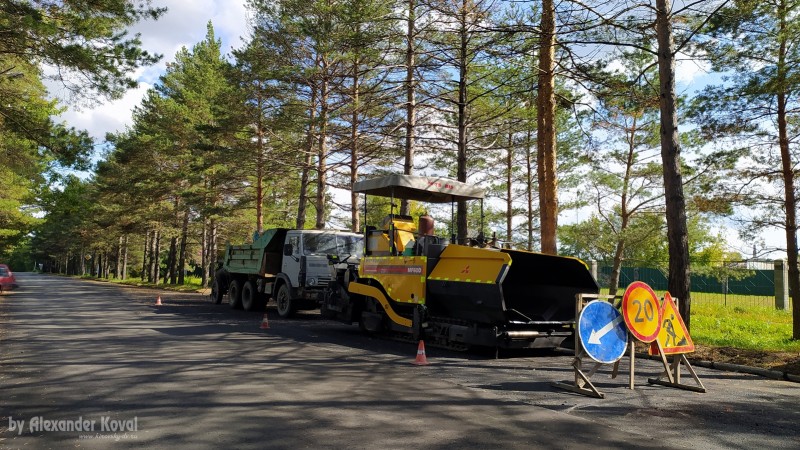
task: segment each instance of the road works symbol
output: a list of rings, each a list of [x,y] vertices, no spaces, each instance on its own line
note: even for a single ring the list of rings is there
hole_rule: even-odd
[[[673,354],[690,353],[694,351],[695,347],[676,305],[669,292],[666,292],[662,306],[662,325],[657,339],[663,350],[664,354]],[[658,348],[655,342],[650,345],[649,353],[652,355],[658,355]]]
[[[622,314],[628,328],[635,337],[642,342],[649,343],[655,340],[661,327],[661,309],[659,306],[657,297],[649,285],[640,281],[636,281],[628,286],[624,294],[622,302]]]
[[[623,319],[619,311],[609,303],[601,300],[595,300],[587,304],[581,311],[578,321],[578,335],[581,343],[588,356],[599,363],[613,363],[622,357],[626,350],[628,341],[628,335],[627,330],[623,324]]]

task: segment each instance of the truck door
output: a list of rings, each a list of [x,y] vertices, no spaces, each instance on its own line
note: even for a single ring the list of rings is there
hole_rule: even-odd
[[[291,282],[292,287],[296,288],[299,287],[299,274],[301,266],[301,254],[302,256],[301,239],[300,234],[291,231],[287,233],[286,243],[292,246],[292,252],[291,256],[284,255],[282,259],[282,272],[288,277]]]

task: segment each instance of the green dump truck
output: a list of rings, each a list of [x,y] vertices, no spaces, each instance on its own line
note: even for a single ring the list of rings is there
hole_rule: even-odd
[[[253,244],[227,245],[221,269],[216,270],[211,293],[212,300],[219,305],[227,294],[230,307],[249,310],[263,309],[270,298],[274,297],[280,317],[290,317],[295,311],[315,309],[320,306],[324,291],[332,280],[336,280],[336,270],[359,259],[363,255],[364,235],[344,231],[328,230],[296,230],[277,228],[255,234]]]

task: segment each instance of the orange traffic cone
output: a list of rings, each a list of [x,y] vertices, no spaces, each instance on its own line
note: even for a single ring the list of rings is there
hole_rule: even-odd
[[[426,357],[424,342],[423,340],[420,340],[418,347],[417,355],[415,361],[411,364],[420,365],[427,365],[429,364]]]
[[[155,306],[161,306],[162,304],[160,296],[158,296],[156,301]]]
[[[268,316],[269,315],[265,313],[262,320],[261,324],[260,329],[269,329]]]

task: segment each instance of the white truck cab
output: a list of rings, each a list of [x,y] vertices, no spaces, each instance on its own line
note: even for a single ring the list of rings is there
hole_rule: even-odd
[[[318,308],[322,300],[322,294],[330,282],[335,279],[337,268],[347,263],[357,261],[364,253],[364,235],[345,231],[331,230],[305,230],[271,229],[254,236],[253,243],[227,247],[223,266],[216,274],[212,289],[212,300],[220,304],[226,291],[232,308],[242,307],[246,310],[256,309],[266,304],[269,298],[275,298],[280,316],[289,317],[297,310]]]

